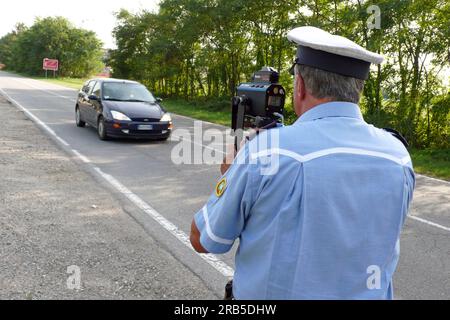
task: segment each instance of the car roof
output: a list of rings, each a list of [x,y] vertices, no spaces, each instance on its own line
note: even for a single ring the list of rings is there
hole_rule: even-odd
[[[89,80],[90,81],[106,82],[121,83],[139,84],[139,83],[135,81],[122,79],[108,78],[94,78]]]

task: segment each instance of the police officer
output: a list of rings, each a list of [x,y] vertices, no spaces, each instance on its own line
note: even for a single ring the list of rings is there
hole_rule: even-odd
[[[311,27],[299,27],[288,33],[288,39],[298,46],[296,61],[292,69],[295,76],[294,95],[294,109],[299,118],[293,125],[267,130],[246,144],[240,151],[205,205],[195,216],[192,224],[191,243],[198,252],[222,254],[230,250],[238,238],[239,246],[235,259],[233,294],[236,299],[393,299],[392,280],[399,257],[399,237],[412,198],[415,180],[411,159],[403,143],[389,132],[375,127],[365,122],[358,106],[364,83],[368,76],[371,63],[378,64],[384,60],[382,56],[366,50],[348,39]],[[269,174],[264,168],[274,161],[277,167]]]

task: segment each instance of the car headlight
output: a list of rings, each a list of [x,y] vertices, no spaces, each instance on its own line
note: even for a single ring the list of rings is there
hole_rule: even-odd
[[[111,112],[113,119],[123,121],[131,121],[131,119],[129,117],[122,113],[117,111],[111,111]]]
[[[171,122],[172,120],[172,119],[169,113],[165,113],[160,120],[162,122]]]

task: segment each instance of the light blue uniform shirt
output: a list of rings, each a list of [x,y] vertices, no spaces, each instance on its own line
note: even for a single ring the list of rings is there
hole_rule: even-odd
[[[234,296],[239,299],[392,299],[392,279],[399,257],[399,237],[412,197],[415,179],[409,154],[403,144],[389,133],[366,123],[357,104],[343,102],[333,102],[320,105],[307,112],[293,125],[269,130],[259,135],[243,148],[226,174],[226,187],[222,195],[214,193],[194,218],[201,233],[201,244],[208,252],[221,254],[230,250],[235,240],[239,238],[239,246],[235,259]]]

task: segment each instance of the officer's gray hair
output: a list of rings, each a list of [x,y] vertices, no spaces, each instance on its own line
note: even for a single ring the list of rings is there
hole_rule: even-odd
[[[335,101],[343,101],[358,104],[364,87],[364,80],[362,80],[333,73],[308,66],[302,65],[295,65],[295,75],[300,74],[304,81],[306,89],[311,95],[318,99],[329,98]]]

